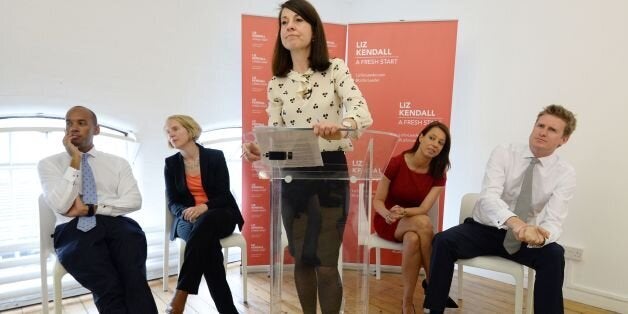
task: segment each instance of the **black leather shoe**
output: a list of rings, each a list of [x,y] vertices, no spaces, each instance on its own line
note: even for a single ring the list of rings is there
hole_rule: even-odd
[[[458,308],[458,306],[456,302],[448,296],[446,303],[446,308]],[[421,284],[421,285],[425,292],[427,291],[427,284],[426,279],[424,279]]]
[[[446,308],[458,308],[458,306],[457,304],[453,299],[448,296],[448,298],[446,302]]]

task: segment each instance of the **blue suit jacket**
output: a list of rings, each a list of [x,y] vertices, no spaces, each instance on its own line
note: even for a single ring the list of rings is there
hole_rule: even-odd
[[[222,151],[201,147],[203,146],[197,144],[200,153],[199,157],[202,185],[205,192],[208,197],[208,211],[213,211],[217,210],[224,211],[226,215],[231,216],[241,231],[244,221],[234,197],[230,191],[229,174],[224,155]],[[195,201],[187,186],[182,153],[178,153],[166,158],[164,172],[168,205],[169,210],[175,217],[171,230],[170,239],[173,240],[177,237],[177,229],[178,223],[182,219],[182,211],[190,207],[195,206]]]

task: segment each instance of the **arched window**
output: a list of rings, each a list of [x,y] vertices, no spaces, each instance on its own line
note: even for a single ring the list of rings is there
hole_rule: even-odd
[[[241,210],[242,198],[242,164],[241,155],[242,127],[226,127],[228,128],[211,129],[202,133],[198,142],[205,147],[216,149],[223,151],[229,172],[231,191]],[[240,261],[240,248],[231,248],[229,251],[228,262]]]
[[[241,127],[229,127],[225,128],[215,129],[204,131],[199,138],[199,143],[206,147],[220,150],[224,153],[229,171],[231,190],[239,206],[241,205],[242,195],[242,162],[241,157],[242,131]]]

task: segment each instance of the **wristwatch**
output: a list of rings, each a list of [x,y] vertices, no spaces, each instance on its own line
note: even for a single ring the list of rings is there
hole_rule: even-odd
[[[342,121],[341,124],[345,129],[349,129],[353,130],[353,124],[347,119],[346,119]],[[351,131],[349,131],[345,130],[344,138],[348,138],[350,134]]]
[[[342,121],[341,125],[345,128],[349,129],[353,129],[354,128],[352,122],[347,119],[346,119]]]
[[[95,212],[95,210],[96,206],[93,204],[85,204],[88,208],[88,212],[87,216],[92,217],[90,216],[94,216]]]

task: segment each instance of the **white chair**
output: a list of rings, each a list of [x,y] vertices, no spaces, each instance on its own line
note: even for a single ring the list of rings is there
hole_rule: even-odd
[[[470,259],[460,259],[457,261],[458,267],[458,298],[462,300],[463,272],[464,266],[475,267],[503,273],[509,274],[515,278],[515,314],[523,314],[524,270],[525,266],[498,256],[481,256]],[[466,218],[472,216],[472,212],[476,202],[479,198],[479,194],[475,193],[471,193],[463,196],[461,203],[459,223],[463,223]],[[528,267],[528,278],[527,309],[527,313],[533,313],[533,295],[535,271]]]
[[[376,255],[375,272],[377,281],[381,279],[381,248],[385,249],[396,250],[400,251],[404,248],[402,243],[390,241],[382,238],[375,232],[374,232],[369,235],[368,243],[369,251],[371,248],[375,248]],[[434,232],[438,231],[439,200],[437,199],[434,203],[431,209],[429,210],[428,215],[430,217],[434,227]],[[372,219],[370,210],[368,211],[369,223]]]
[[[243,302],[247,304],[247,244],[245,239],[241,233],[234,233],[220,240],[220,243],[223,248],[224,262],[225,271],[226,270],[228,255],[228,251],[229,247],[240,247],[241,253],[241,268],[242,284]],[[173,220],[173,216],[166,205],[165,212],[165,222],[163,264],[163,291],[168,291],[169,263],[169,249],[171,228]],[[179,239],[179,248],[178,269],[180,270],[184,259],[185,245],[185,241]]]
[[[48,314],[48,285],[47,280],[48,276],[47,269],[47,259],[50,254],[54,254],[53,239],[56,217],[45,201],[43,195],[39,195],[39,211],[40,233],[40,261],[41,281],[42,313]],[[56,258],[53,268],[54,310],[55,314],[62,314],[62,288],[61,279],[67,272]]]

